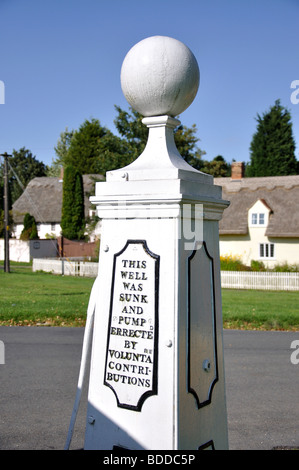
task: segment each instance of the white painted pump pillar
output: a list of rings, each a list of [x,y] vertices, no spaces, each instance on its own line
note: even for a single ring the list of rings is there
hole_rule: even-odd
[[[144,116],[143,122],[149,129],[148,143],[144,151],[135,162],[122,169],[108,172],[106,182],[97,183],[95,196],[91,198],[102,221],[102,230],[98,277],[94,296],[96,304],[93,333],[85,442],[85,449],[177,450],[226,449],[228,445],[223,355],[218,223],[228,202],[222,200],[220,187],[213,184],[213,178],[194,169],[183,160],[175,146],[173,129],[181,123],[175,117],[189,106],[196,96],[199,83],[199,70],[195,57],[189,49],[179,41],[168,37],[155,36],[143,40],[131,49],[124,60],[121,73],[122,90],[130,105]]]

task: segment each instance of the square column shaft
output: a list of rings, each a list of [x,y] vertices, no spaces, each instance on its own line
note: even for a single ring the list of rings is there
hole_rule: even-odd
[[[111,449],[118,448],[155,450],[162,449],[169,450],[226,449],[228,445],[223,355],[218,223],[227,204],[221,197],[221,188],[213,185],[212,177],[196,171],[182,163],[176,164],[178,156],[174,156],[171,164],[164,163],[160,169],[142,166],[141,158],[148,159],[147,151],[135,163],[124,169],[109,173],[105,183],[97,183],[95,196],[91,198],[102,221],[102,231],[99,261],[98,287],[93,337],[85,443],[85,449]],[[166,153],[171,153],[167,144]]]

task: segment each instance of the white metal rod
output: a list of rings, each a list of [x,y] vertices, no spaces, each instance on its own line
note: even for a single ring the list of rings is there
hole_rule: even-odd
[[[87,360],[89,353],[91,345],[92,339],[92,335],[94,319],[96,303],[98,278],[97,276],[92,288],[87,311],[87,316],[84,335],[80,368],[77,389],[74,405],[69,427],[66,443],[64,449],[68,450],[70,446],[75,424],[76,419],[80,403],[83,385],[86,373],[87,367]]]

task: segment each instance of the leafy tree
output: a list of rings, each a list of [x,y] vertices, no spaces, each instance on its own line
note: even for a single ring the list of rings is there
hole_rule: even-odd
[[[48,168],[47,172],[47,176],[59,177],[61,169],[65,166],[65,161],[69,148],[71,140],[74,134],[74,130],[68,131],[67,126],[65,131],[60,133],[60,138],[58,139],[57,144],[54,148],[56,155],[56,160],[54,157],[52,160],[52,165]]]
[[[96,160],[99,155],[99,140],[106,134],[107,130],[101,126],[98,120],[92,119],[91,121],[85,120],[78,130],[75,131],[70,142],[69,148],[64,160],[65,166],[71,165],[82,174],[95,173],[96,171]]]
[[[0,206],[0,238],[3,238],[4,236],[4,211]],[[12,227],[13,223],[13,217],[12,210],[10,210],[9,213],[9,227]],[[10,237],[10,232],[9,235]]]
[[[86,120],[72,136],[68,150],[64,158],[64,166],[71,165],[82,174],[89,174],[102,173],[104,167],[109,167],[109,163],[113,167],[114,164],[113,159],[117,161],[120,156],[119,152],[122,148],[120,139],[112,134],[113,133],[106,128],[101,126],[99,121],[95,118],[90,121]],[[103,165],[103,158],[108,160],[108,164]]]
[[[123,148],[126,152],[128,163],[135,160],[143,151],[147,141],[148,135],[148,129],[142,122],[142,116],[130,107],[128,112],[123,110],[119,107],[115,106],[118,114],[114,122],[118,131],[123,139]],[[199,140],[195,135],[197,131],[195,124],[190,128],[180,125],[174,131],[174,136],[176,145],[180,154],[189,164],[198,169],[202,167],[201,157],[206,153],[197,147],[197,143]]]
[[[78,239],[83,238],[84,234],[85,221],[84,220],[84,197],[82,175],[70,165],[64,169],[63,188],[62,213],[61,221],[62,235],[69,239]]]
[[[216,157],[211,161],[204,161],[201,170],[202,172],[210,174],[214,176],[215,177],[224,177],[229,176],[230,170],[230,166],[221,155],[220,157],[220,155]]]
[[[148,134],[148,129],[142,122],[143,116],[136,111],[130,107],[128,112],[117,106],[114,107],[118,113],[117,117],[115,118],[114,123],[119,133],[123,139],[124,146],[128,156],[129,156],[129,160],[134,161],[143,151],[147,142]]]
[[[58,176],[61,167],[73,166],[81,174],[104,174],[108,171],[124,167],[133,162],[143,151],[147,141],[148,133],[148,128],[142,122],[142,116],[130,107],[128,112],[115,105],[117,113],[116,119],[114,120],[119,136],[114,135],[108,128],[102,127],[98,119],[85,120],[78,130],[69,132],[67,128],[62,132],[55,148],[57,158],[53,160],[52,166],[48,169],[48,176]],[[179,151],[184,159],[189,163],[199,169],[202,166],[201,157],[205,152],[201,151],[197,146],[198,139],[195,134],[197,130],[194,124],[190,129],[185,126],[179,126],[175,131],[175,140]]]
[[[21,241],[22,240],[28,240],[39,239],[38,235],[35,218],[27,212],[24,217],[24,219],[23,223],[24,227],[20,236]]]
[[[197,129],[194,123],[191,128],[186,127],[181,125],[175,129],[174,139],[178,150],[183,159],[192,166],[196,169],[201,170],[203,163],[201,159],[206,152],[201,150],[197,147],[197,143],[199,140],[196,136]]]
[[[290,175],[297,173],[297,163],[295,155],[295,142],[293,136],[290,112],[280,104],[280,100],[276,100],[275,105],[271,107],[269,111],[265,113],[261,116],[257,114],[257,130],[253,137],[250,147],[250,163],[246,169],[246,175],[251,176],[267,176]]]
[[[42,176],[46,176],[46,165],[42,162],[38,161],[35,156],[32,155],[31,151],[22,147],[19,151],[13,150],[12,155],[8,160],[8,173],[9,199],[10,207],[18,199],[29,182],[35,177]],[[0,167],[0,180],[3,181],[4,166],[3,161]],[[2,191],[0,187],[0,200]]]
[[[99,151],[99,155],[97,159],[97,163],[95,169],[95,173],[105,175],[107,171],[117,169],[125,166],[132,162],[135,158],[131,154],[130,149],[127,144],[126,141],[116,136],[109,131],[100,141]]]

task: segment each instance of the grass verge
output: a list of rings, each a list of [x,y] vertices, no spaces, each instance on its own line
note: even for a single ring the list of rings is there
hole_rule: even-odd
[[[0,325],[17,325],[28,326],[32,325],[51,326],[85,326],[87,308],[91,289],[94,279],[65,276],[57,276],[45,273],[32,273],[31,268],[21,267],[16,268],[12,268],[10,273],[5,273],[0,270],[0,289],[1,293],[0,308]]]
[[[237,329],[277,330],[299,331],[299,291],[272,291],[244,290],[222,289],[222,300],[223,322],[224,328]]]
[[[60,276],[44,273],[32,273],[31,266],[11,266],[11,273],[5,273],[0,269],[0,325],[15,325],[28,326],[32,325],[49,326],[84,326],[89,298],[94,279],[81,277]],[[299,331],[299,292],[243,290],[222,289],[223,327],[229,329],[283,330]]]

